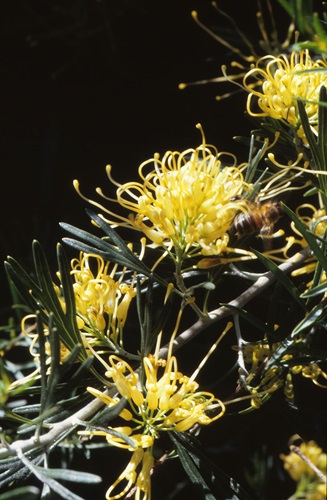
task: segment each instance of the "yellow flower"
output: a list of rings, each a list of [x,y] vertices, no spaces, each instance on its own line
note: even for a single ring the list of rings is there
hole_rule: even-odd
[[[111,178],[109,167],[107,172],[111,181],[117,185],[117,200],[119,204],[133,213],[127,218],[115,216],[120,219],[119,225],[124,225],[141,231],[156,245],[161,245],[169,249],[173,247],[180,258],[190,255],[218,255],[226,250],[229,238],[227,233],[237,212],[245,209],[243,200],[237,198],[249,190],[249,186],[245,183],[241,169],[237,167],[235,157],[227,153],[218,153],[214,147],[206,145],[203,136],[203,144],[195,149],[188,149],[180,153],[167,151],[161,160],[158,154],[141,164],[139,168],[140,182],[130,182],[120,185]],[[228,160],[231,165],[225,166],[223,156]],[[77,181],[74,187],[80,194]],[[116,220],[108,220],[113,224],[117,224]],[[109,210],[104,209],[108,214],[113,215]],[[103,196],[102,191],[98,189],[98,193]],[[90,202],[98,206],[96,202]]]
[[[82,322],[79,326],[92,336],[96,332],[105,332],[107,337],[115,343],[121,342],[122,330],[126,320],[130,304],[136,294],[133,283],[129,284],[122,281],[124,277],[124,273],[121,274],[118,280],[114,279],[117,271],[117,264],[109,271],[110,261],[105,263],[102,257],[94,254],[85,254],[81,253],[79,259],[72,260],[72,269],[71,273],[74,278],[73,288],[75,296],[77,313]]]
[[[284,466],[287,471],[293,480],[297,482],[297,490],[301,494],[301,498],[304,497],[311,500],[322,500],[326,498],[326,486],[313,468],[315,467],[324,475],[326,475],[327,455],[313,440],[308,442],[303,442],[299,447],[292,451],[287,455],[281,454],[280,457],[284,462]]]
[[[323,60],[313,60],[306,49],[299,52],[292,52],[290,56],[282,54],[277,57],[270,55],[260,58],[256,64],[245,76],[242,83],[249,94],[247,104],[247,112],[253,116],[269,116],[275,119],[280,120],[292,127],[301,138],[305,139],[298,112],[297,99],[303,100],[308,118],[314,132],[317,132],[319,91],[321,85],[327,85],[327,61]],[[261,90],[253,86],[253,78],[261,85]],[[258,106],[260,111],[254,109],[254,97]]]
[[[188,430],[196,423],[206,425],[221,417],[224,412],[224,405],[210,393],[197,390],[199,386],[192,377],[187,377],[178,371],[176,358],[172,355],[166,362],[162,360],[156,360],[151,354],[143,359],[145,382],[140,381],[138,373],[134,371],[128,363],[117,356],[113,355],[109,357],[110,365],[106,373],[109,380],[114,383],[121,397],[125,397],[131,407],[122,411],[119,416],[127,421],[136,423],[134,427],[124,427],[124,433],[133,439],[135,447],[151,447],[154,439],[158,437],[160,432],[174,430],[182,432]],[[105,435],[108,442],[116,446],[134,449],[119,437],[99,431],[87,431],[87,434]],[[117,400],[94,388],[89,387],[88,391],[109,406],[116,404]],[[220,410],[210,418],[206,412]],[[113,429],[121,433],[121,427]]]
[[[151,496],[151,487],[150,474],[154,463],[154,459],[151,452],[138,448],[134,452],[130,461],[126,468],[108,490],[106,494],[106,500],[113,500],[121,498],[126,495],[133,485],[135,484],[135,499],[150,500]],[[120,492],[113,495],[112,494],[116,488],[121,482],[126,483],[122,490]],[[138,473],[136,469],[140,469]]]
[[[150,499],[150,473],[153,466],[153,460],[152,449],[155,439],[159,437],[160,433],[170,431],[185,432],[196,424],[207,425],[221,417],[225,410],[223,403],[214,397],[211,393],[198,391],[198,385],[194,379],[198,369],[190,378],[178,371],[177,361],[174,356],[168,356],[167,361],[150,355],[143,359],[144,373],[144,381],[140,380],[139,374],[133,370],[127,362],[112,354],[109,358],[109,364],[106,375],[110,381],[114,383],[120,396],[127,399],[128,407],[123,409],[119,415],[128,425],[109,427],[107,432],[99,430],[90,430],[80,431],[80,434],[90,436],[104,436],[109,444],[133,451],[130,463],[119,477],[108,490],[106,498],[111,499],[120,498],[128,492],[135,483],[139,495],[143,493],[143,499]],[[114,398],[94,388],[88,387],[89,392],[110,407],[117,404],[119,397]],[[122,481],[128,482],[119,494],[111,496],[114,489]],[[136,471],[142,462],[140,473]],[[124,439],[124,435],[129,437],[129,441]]]
[[[161,161],[158,156],[153,159],[142,164],[139,171],[144,183],[128,183],[120,187],[116,193],[120,204],[136,213],[130,220],[132,225],[143,232],[151,240],[155,243],[174,247],[185,254],[189,252],[191,247],[195,247],[197,253],[201,253],[205,255],[219,255],[226,249],[228,242],[228,231],[236,214],[240,209],[240,202],[235,200],[242,192],[245,187],[242,172],[234,166],[228,167],[223,167],[218,155],[213,155],[206,146],[201,146],[194,150],[187,150],[182,153],[174,152],[167,152]],[[143,176],[143,169],[150,164],[154,164],[154,169],[147,174]]]

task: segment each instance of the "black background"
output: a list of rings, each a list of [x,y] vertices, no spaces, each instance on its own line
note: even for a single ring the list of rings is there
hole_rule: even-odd
[[[212,8],[210,2],[201,0],[140,1],[84,0],[76,1],[12,0],[2,7],[0,53],[2,81],[0,124],[1,198],[0,257],[2,262],[9,253],[25,265],[30,266],[31,243],[34,238],[40,241],[55,264],[55,244],[64,236],[57,223],[63,221],[87,227],[88,221],[84,213],[85,203],[77,195],[72,186],[73,178],[79,179],[84,193],[95,198],[94,189],[100,185],[106,193],[111,189],[105,173],[105,164],[113,164],[113,175],[117,180],[136,179],[138,165],[156,152],[163,153],[168,149],[179,150],[199,146],[201,138],[194,125],[201,121],[207,140],[222,150],[236,151],[232,135],[249,134],[250,124],[244,117],[245,94],[217,103],[215,95],[231,89],[231,85],[203,85],[180,91],[177,84],[221,76],[220,66],[230,59],[230,53],[195,24],[190,11],[197,10],[202,21],[210,26],[232,27],[229,23]],[[245,0],[241,2],[221,1],[220,6],[232,15],[255,43],[259,35],[255,22],[256,0]],[[5,304],[7,299],[4,274],[1,268],[1,293]]]
[[[244,162],[248,151],[233,140],[234,135],[249,135],[252,125],[244,115],[246,95],[242,93],[221,102],[215,101],[215,96],[231,89],[231,85],[208,84],[179,90],[177,84],[221,76],[220,66],[231,59],[231,53],[198,27],[190,15],[194,8],[206,25],[226,27],[231,25],[211,7],[211,1],[201,0],[132,1],[94,0],[11,0],[2,6],[0,55],[2,80],[0,123],[1,197],[0,256],[2,262],[8,254],[16,258],[28,269],[32,269],[31,244],[34,238],[41,242],[55,273],[56,269],[55,245],[64,235],[58,225],[61,220],[89,230],[89,221],[84,212],[86,203],[74,192],[72,179],[79,178],[82,191],[92,198],[96,197],[94,190],[98,186],[113,195],[105,173],[105,164],[113,164],[113,177],[120,181],[137,179],[137,166],[156,152],[163,153],[169,149],[181,151],[200,144],[201,136],[194,126],[199,122],[203,125],[207,140],[219,149],[233,152]],[[241,474],[242,462],[261,443],[276,456],[282,451],[287,452],[286,442],[294,430],[292,418],[284,420],[282,395],[257,413],[243,418],[222,419],[212,444],[208,432],[206,447],[214,447],[212,458],[229,474]],[[257,0],[222,1],[218,5],[231,15],[255,45],[260,37],[255,18]],[[154,499],[167,498],[173,484],[183,475],[177,460],[157,475],[154,485]],[[110,480],[121,470],[127,456],[117,450],[117,464],[108,464],[106,455],[88,463],[88,471],[101,473],[105,467],[110,467]],[[7,315],[10,299],[4,272],[1,268],[2,317]],[[277,22],[285,36],[285,17],[274,3]],[[304,427],[310,427],[312,422],[311,401],[304,399],[304,409],[309,415]],[[272,500],[282,498],[268,481],[266,497]],[[98,498],[93,489],[89,488],[84,498]],[[288,482],[286,495],[292,494],[292,484]],[[191,488],[189,498],[197,498]]]

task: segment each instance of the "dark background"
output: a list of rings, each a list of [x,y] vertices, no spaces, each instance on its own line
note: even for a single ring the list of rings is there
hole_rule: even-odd
[[[156,152],[163,153],[168,149],[179,150],[198,146],[202,138],[194,125],[201,121],[208,141],[215,144],[219,150],[235,150],[233,135],[248,134],[251,125],[243,117],[246,95],[242,94],[218,103],[214,96],[231,89],[231,85],[201,85],[180,91],[177,84],[221,76],[220,66],[230,59],[230,53],[200,28],[191,17],[191,10],[198,10],[201,21],[210,26],[232,27],[227,20],[218,14],[207,0],[130,1],[94,0],[12,0],[2,5],[0,54],[2,81],[0,124],[1,197],[0,256],[2,262],[8,254],[30,267],[31,243],[34,238],[41,242],[55,267],[55,244],[64,236],[57,223],[63,221],[87,228],[89,223],[84,213],[85,202],[80,199],[72,187],[73,178],[79,179],[82,191],[90,197],[96,197],[94,190],[99,184],[105,192],[113,194],[105,173],[105,164],[113,164],[113,175],[117,180],[136,179],[138,165]],[[241,2],[221,1],[220,6],[233,16],[255,43],[259,36],[255,22],[256,0],[245,0]],[[2,267],[0,271],[2,304],[8,304],[7,286]]]
[[[231,85],[208,84],[179,90],[177,84],[221,76],[220,66],[232,59],[231,53],[198,27],[190,15],[195,8],[204,24],[214,27],[220,26],[222,35],[230,24],[212,8],[210,0],[167,0],[163,2],[152,0],[78,0],[11,0],[2,6],[0,55],[2,80],[0,123],[1,196],[0,259],[4,260],[8,254],[20,261],[27,270],[32,270],[31,245],[33,239],[39,239],[55,272],[56,268],[55,245],[64,235],[58,225],[61,220],[89,230],[89,221],[84,212],[86,204],[74,191],[72,181],[77,177],[84,193],[94,199],[97,185],[113,197],[113,192],[105,173],[105,164],[113,164],[113,176],[119,181],[137,179],[137,166],[156,152],[163,154],[167,149],[182,150],[200,145],[201,137],[195,125],[201,121],[208,142],[223,150],[234,152],[244,162],[248,151],[233,140],[234,135],[249,135],[252,125],[244,115],[246,95],[242,93],[217,103],[214,96],[232,90]],[[263,458],[272,451],[276,459],[277,468],[282,469],[278,456],[294,431],[292,417],[285,421],[282,394],[258,412],[240,419],[222,419],[216,427],[215,443],[210,442],[212,433],[200,435],[215,464],[244,481],[242,463],[255,448]],[[257,44],[259,33],[255,19],[257,0],[222,1],[218,4],[234,18],[243,31]],[[166,498],[180,478],[185,477],[177,460],[161,469],[153,482],[154,498]],[[101,464],[119,473],[127,455],[117,449],[117,464],[106,464],[107,456],[98,455],[85,466],[82,455],[76,459],[81,461],[83,470],[98,473]],[[8,316],[8,307],[11,302],[3,268],[0,272],[1,318]],[[287,20],[274,1],[274,8],[283,39]],[[268,480],[265,498],[275,500],[281,498]],[[287,485],[285,497],[292,493],[292,483],[282,475],[280,484]],[[103,498],[94,494],[94,486],[83,493],[86,498]],[[312,429],[311,410],[306,424]],[[304,400],[304,407],[310,409],[311,401]],[[191,487],[188,498],[196,498]]]

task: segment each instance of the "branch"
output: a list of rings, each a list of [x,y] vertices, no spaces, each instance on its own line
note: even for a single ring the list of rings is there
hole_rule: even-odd
[[[175,352],[188,342],[194,338],[204,330],[218,321],[232,314],[231,309],[227,306],[222,306],[210,312],[207,317],[199,319],[196,323],[176,337],[173,343],[173,352]],[[276,276],[270,271],[261,275],[255,283],[238,297],[230,302],[230,305],[236,307],[241,308],[275,281],[276,281]],[[306,247],[301,251],[296,254],[286,262],[278,266],[279,270],[286,274],[288,274],[310,257],[311,253],[310,247]],[[158,355],[163,358],[167,357],[169,346],[169,344],[161,348]]]
[[[61,435],[69,430],[73,431],[77,426],[80,420],[86,420],[102,407],[104,403],[98,399],[94,399],[89,404],[66,419],[60,422],[52,424],[52,427],[49,432],[40,436],[14,442],[10,445],[7,445],[0,449],[0,459],[4,459],[8,457],[17,455],[17,452],[26,452],[39,447],[41,448],[54,443],[59,439]],[[185,344],[195,337],[209,326],[224,318],[232,313],[228,306],[223,306],[210,312],[208,317],[199,319],[196,323],[177,337],[174,341],[173,348],[174,352],[181,348]],[[236,307],[242,307],[276,280],[275,274],[268,272],[260,277],[251,287],[234,300],[229,304]],[[285,273],[289,273],[306,260],[310,255],[310,248],[308,247],[296,254],[293,258],[279,266],[280,270]],[[159,357],[163,358],[167,357],[169,345],[160,348]],[[112,387],[103,392],[111,396],[117,391],[116,387]]]
[[[313,470],[323,483],[327,483],[327,476],[317,467],[315,465],[308,457],[304,455],[298,447],[294,445],[290,445],[290,450],[295,453]]]
[[[45,434],[38,436],[34,436],[25,440],[18,440],[9,445],[5,445],[0,451],[0,460],[16,455],[19,451],[26,452],[36,448],[42,448],[54,443],[59,439],[61,435],[69,430],[73,431],[78,425],[80,420],[86,420],[102,407],[104,403],[98,399],[93,399],[90,403],[66,419],[60,422],[52,424],[52,428]],[[115,386],[103,392],[112,395],[117,391]]]

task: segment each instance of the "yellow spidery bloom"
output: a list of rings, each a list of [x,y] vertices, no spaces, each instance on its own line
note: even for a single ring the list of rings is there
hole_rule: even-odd
[[[157,244],[172,245],[186,254],[193,246],[201,253],[205,255],[219,255],[226,249],[228,242],[228,237],[227,233],[236,214],[240,208],[240,202],[234,200],[241,194],[244,187],[243,174],[235,167],[222,167],[219,155],[215,156],[208,149],[202,146],[194,150],[187,150],[182,153],[172,152],[166,153],[161,161],[158,156],[142,165],[139,173],[143,175],[143,168],[149,164],[154,164],[154,168],[149,174],[145,175],[143,183],[128,183],[120,187],[117,192],[118,201],[125,207],[134,211],[136,215],[130,219],[133,226],[143,232],[151,240]],[[130,200],[134,193],[139,194],[136,201]]]
[[[180,153],[167,151],[161,160],[158,154],[141,164],[139,168],[140,182],[128,182],[121,185],[112,180],[109,167],[107,171],[110,181],[118,186],[117,193],[117,202],[132,213],[128,219],[116,215],[105,209],[107,213],[119,220],[118,224],[128,226],[143,232],[155,245],[161,245],[170,250],[173,246],[180,259],[188,255],[218,255],[226,250],[229,238],[227,233],[237,212],[245,209],[244,202],[237,198],[251,189],[245,182],[241,169],[237,167],[234,155],[227,153],[220,153],[212,146],[207,146],[203,135],[203,144],[195,149],[188,149]],[[224,166],[223,155],[232,165]],[[78,184],[75,180],[75,188],[80,194]],[[108,220],[113,224],[117,224],[116,220]],[[102,191],[98,189],[98,193],[103,196]],[[96,202],[90,202],[99,207]]]
[[[297,107],[297,99],[304,101],[305,108],[309,122],[314,132],[317,133],[319,92],[321,85],[327,85],[327,61],[323,60],[312,60],[307,49],[299,52],[293,51],[290,56],[282,54],[277,57],[270,55],[261,58],[251,70],[244,77],[243,84],[249,94],[247,102],[247,112],[253,116],[268,116],[282,121],[293,128],[301,138],[305,140],[304,134]],[[253,78],[259,83],[261,88],[253,87]],[[259,112],[255,106],[255,102],[260,109]]]
[[[109,271],[110,261],[104,262],[103,258],[98,255],[81,253],[79,258],[73,259],[71,264],[72,268],[71,274],[74,278],[73,288],[75,297],[77,314],[82,321],[81,329],[91,335],[95,332],[105,332],[106,336],[115,343],[121,340],[122,332],[131,302],[136,294],[135,288],[132,283],[128,284],[122,281],[125,273],[121,273],[118,280],[115,276],[117,272],[117,264]]]
[[[199,386],[192,377],[188,377],[179,372],[176,357],[172,356],[167,360],[157,360],[151,354],[143,359],[145,375],[145,383],[141,383],[138,373],[134,371],[128,363],[113,354],[109,359],[110,366],[105,374],[116,386],[119,394],[127,399],[130,409],[125,409],[119,414],[125,421],[134,422],[134,427],[126,427],[113,428],[119,432],[123,432],[132,438],[135,447],[147,448],[152,446],[154,439],[158,437],[160,432],[173,430],[181,432],[188,430],[196,423],[206,425],[221,417],[224,412],[224,405],[210,393],[197,391]],[[116,446],[132,450],[133,448],[121,438],[101,431],[87,431],[87,434],[105,435],[109,443]],[[94,388],[89,387],[88,391],[109,406],[116,404],[118,400],[111,397]],[[209,416],[207,412],[220,409],[214,416]]]
[[[154,462],[152,451],[154,440],[159,437],[160,433],[170,431],[185,432],[196,424],[207,425],[221,417],[225,410],[223,403],[208,392],[198,391],[199,385],[195,380],[198,370],[190,377],[186,376],[179,372],[176,357],[169,355],[167,360],[158,359],[157,355],[149,355],[143,359],[144,381],[140,380],[139,373],[133,370],[127,362],[115,355],[110,355],[106,375],[110,381],[115,384],[120,397],[114,398],[92,387],[86,388],[90,393],[101,400],[109,407],[115,405],[122,396],[127,399],[128,406],[121,411],[120,416],[128,425],[109,427],[107,432],[99,430],[90,430],[80,431],[80,434],[90,436],[105,436],[108,443],[114,446],[127,449],[133,452],[130,462],[123,472],[107,491],[106,498],[111,500],[121,498],[135,485],[136,491],[136,498],[151,499],[150,482],[150,473]],[[133,444],[124,440],[124,435],[129,437]],[[110,430],[117,432],[111,435]]]
[[[309,500],[325,500],[327,491],[326,488],[326,484],[317,474],[313,467],[305,461],[305,457],[310,461],[312,465],[318,469],[323,475],[326,475],[327,455],[313,440],[308,442],[304,442],[298,447],[299,453],[292,451],[287,455],[282,454],[280,457],[284,462],[284,466],[287,471],[293,480],[297,482],[297,488],[296,492],[301,493],[301,498],[305,498]]]

